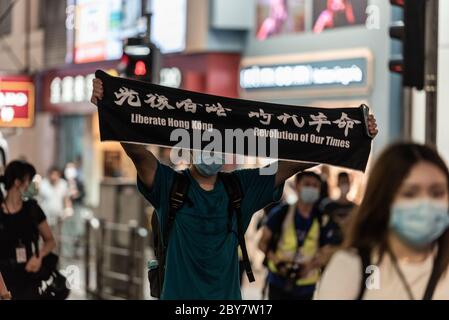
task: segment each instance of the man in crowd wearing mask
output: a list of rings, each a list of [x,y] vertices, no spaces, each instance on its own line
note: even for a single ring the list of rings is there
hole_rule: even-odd
[[[43,179],[39,188],[39,200],[40,204],[47,216],[48,223],[54,232],[58,224],[58,220],[67,218],[73,214],[73,210],[69,196],[67,182],[62,177],[61,171],[56,166],[49,169],[47,178]]]
[[[322,269],[330,258],[334,241],[333,232],[319,211],[316,204],[319,199],[321,190],[321,177],[313,172],[306,171],[296,175],[296,189],[298,193],[298,200],[294,205],[282,204],[272,210],[263,229],[259,247],[266,255],[266,260],[269,273],[267,278],[270,300],[311,300]]]
[[[164,280],[161,299],[207,299],[218,300],[241,299],[237,246],[239,242],[239,237],[244,235],[254,213],[271,203],[279,200],[282,194],[284,181],[295,174],[313,166],[313,164],[290,162],[278,162],[278,169],[275,174],[263,175],[258,168],[254,169],[236,170],[234,174],[238,180],[242,195],[239,208],[241,220],[239,225],[234,216],[229,224],[229,196],[224,184],[218,173],[222,170],[224,163],[222,155],[193,152],[193,162],[189,168],[180,172],[189,183],[186,201],[181,204],[174,219],[170,219],[169,205],[174,197],[173,190],[176,172],[172,168],[161,163],[145,146],[137,144],[121,143],[122,147],[133,162],[137,170],[137,185],[139,190],[154,207],[162,230],[170,223],[172,228],[169,234],[165,261]],[[92,103],[96,104],[103,96],[103,86],[100,79],[94,79],[93,88]],[[369,127],[373,135],[378,132],[374,117],[370,117]]]
[[[342,243],[343,241],[345,231],[347,227],[350,215],[356,204],[348,199],[348,194],[351,188],[351,184],[350,177],[347,172],[340,172],[338,175],[338,187],[340,191],[340,197],[335,201],[331,201],[326,205],[324,209],[324,213],[330,217],[331,219],[337,226],[336,232],[339,234],[335,236],[340,238],[339,242]]]

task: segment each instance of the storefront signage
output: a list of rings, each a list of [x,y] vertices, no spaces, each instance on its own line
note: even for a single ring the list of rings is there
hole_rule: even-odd
[[[54,105],[73,103],[86,102],[90,101],[92,90],[92,80],[96,77],[93,73],[85,75],[69,76],[61,77],[57,76],[52,79],[50,85],[50,103]],[[177,68],[163,68],[160,72],[161,85],[176,88],[180,88],[182,80],[181,71]],[[109,74],[117,76],[119,74],[114,70],[108,70]]]
[[[80,75],[57,76],[52,79],[50,85],[50,103],[54,105],[66,104],[73,103],[86,102],[90,101],[92,90],[92,81],[95,77],[94,72],[86,75]],[[108,73],[112,75],[118,75],[117,70],[108,70]]]
[[[362,84],[365,80],[366,60],[362,59],[352,59],[350,60],[334,61],[304,64],[267,66],[254,66],[241,70],[240,77],[240,84],[242,88],[247,89],[294,87],[310,86],[337,85],[348,86],[358,84]]]
[[[283,94],[291,92],[300,92],[302,97],[303,95],[312,96],[314,95],[319,96],[326,95],[325,91],[332,90],[332,94],[338,96],[345,95],[354,90],[359,92],[368,91],[371,84],[372,70],[372,60],[371,55],[367,52],[360,51],[360,55],[356,55],[352,52],[347,56],[341,52],[329,53],[313,55],[304,56],[297,56],[296,62],[293,56],[283,57],[286,59],[273,57],[251,58],[244,59],[240,71],[240,89],[243,94],[254,94],[266,92]],[[312,60],[314,56],[316,60]]]
[[[6,78],[0,77],[0,127],[31,127],[34,121],[35,103],[35,91],[33,81],[27,78]]]

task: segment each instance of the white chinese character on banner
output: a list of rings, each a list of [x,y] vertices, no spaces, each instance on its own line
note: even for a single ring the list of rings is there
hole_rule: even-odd
[[[193,103],[191,99],[187,99],[180,102],[177,102],[176,105],[178,109],[183,108],[187,112],[196,113],[197,109],[197,104]]]
[[[261,123],[265,125],[269,125],[271,122],[271,118],[273,115],[274,114],[265,113],[263,109],[259,109],[259,112],[251,112],[248,114],[250,118],[256,117],[258,118],[265,119],[265,121],[260,120]]]
[[[151,108],[158,108],[159,110],[163,110],[164,108],[169,109],[175,109],[174,107],[169,104],[168,98],[162,95],[154,94],[148,94],[145,96],[149,99],[143,101],[148,104],[149,104]]]
[[[315,126],[316,124],[317,128],[316,129],[319,134],[322,126],[322,125],[326,124],[330,125],[331,123],[327,118],[327,116],[320,112],[319,113],[316,117],[315,115],[310,115],[313,121],[309,121],[309,125],[311,126]]]
[[[298,117],[297,115],[291,115],[284,113],[284,114],[277,117],[278,119],[284,123],[284,125],[287,124],[288,120],[291,119],[292,119],[296,127],[300,128],[304,127],[305,123],[305,121],[303,117],[301,117],[301,122],[299,122]]]
[[[205,104],[207,114],[212,112],[215,113],[220,117],[225,117],[227,116],[226,111],[232,111],[232,110],[228,108],[225,108],[219,103],[218,102],[216,106],[215,104],[209,105],[210,104]]]
[[[340,119],[332,122],[336,124],[337,124],[340,129],[343,128],[345,128],[345,135],[347,138],[349,131],[348,133],[349,129],[353,129],[354,128],[354,124],[361,124],[361,121],[356,120],[349,118],[347,114],[343,112]]]
[[[125,101],[126,100],[129,105],[135,107],[141,107],[141,104],[139,96],[137,92],[131,89],[130,89],[123,87],[118,90],[120,91],[114,93],[116,97],[118,100],[113,102],[121,107]]]

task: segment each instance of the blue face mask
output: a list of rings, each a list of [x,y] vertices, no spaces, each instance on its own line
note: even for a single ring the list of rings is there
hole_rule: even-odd
[[[193,156],[194,165],[201,175],[206,176],[213,176],[220,172],[224,165],[224,157],[221,155],[213,155],[213,156],[203,153],[202,158],[200,152],[195,152]]]
[[[316,202],[319,199],[320,193],[319,189],[314,187],[302,187],[299,195],[301,200],[306,204],[312,204]]]
[[[391,209],[390,226],[403,240],[414,246],[419,247],[429,245],[440,237],[447,229],[449,225],[449,220],[448,205],[444,203],[433,201],[420,200],[418,201],[394,204]]]

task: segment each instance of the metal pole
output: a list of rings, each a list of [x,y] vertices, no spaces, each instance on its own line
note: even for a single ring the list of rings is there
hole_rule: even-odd
[[[152,7],[152,1],[150,0],[146,0],[144,8],[143,16],[146,17],[146,25],[147,23],[145,34],[145,41],[151,42],[151,26],[152,14],[152,10],[151,5]]]
[[[56,230],[58,242],[57,249],[57,255],[61,257],[63,252],[62,249],[64,242],[62,236],[62,231],[63,221],[61,217],[57,217]]]
[[[426,59],[425,68],[425,80],[426,102],[426,144],[436,145],[437,135],[437,83],[438,61],[438,31],[439,21],[438,17],[439,11],[439,0],[427,0],[426,5],[426,48],[425,55]]]
[[[135,293],[135,287],[136,287],[134,282],[136,262],[137,228],[137,223],[134,219],[129,222],[129,246],[128,269],[128,280],[129,278],[127,297],[129,299],[135,299],[136,294]]]
[[[90,242],[91,238],[90,237],[90,231],[91,229],[90,220],[86,220],[85,223],[85,293],[87,298],[90,292]]]
[[[30,62],[30,53],[31,45],[30,47],[31,37],[31,10],[30,6],[31,6],[30,0],[26,0],[25,7],[26,5],[25,20],[25,34],[26,32],[25,39],[25,64],[24,73],[29,74],[31,69]]]
[[[413,88],[408,87],[404,87],[403,90],[403,130],[402,137],[403,135],[403,140],[408,141],[412,139],[412,132],[413,104]]]
[[[104,256],[104,252],[103,247],[105,239],[105,223],[104,219],[100,219],[99,234],[98,241],[96,245],[96,256],[97,260],[96,267],[96,284],[97,297],[102,300],[103,290],[103,270]]]
[[[145,259],[145,243],[146,237],[144,236],[148,233],[146,231],[143,235],[140,231],[139,234],[139,247],[138,249],[140,253],[140,258],[138,258],[138,271],[139,277],[141,280],[138,286],[138,299],[143,301],[144,297],[144,285],[146,277],[146,269],[143,268],[144,263]]]

